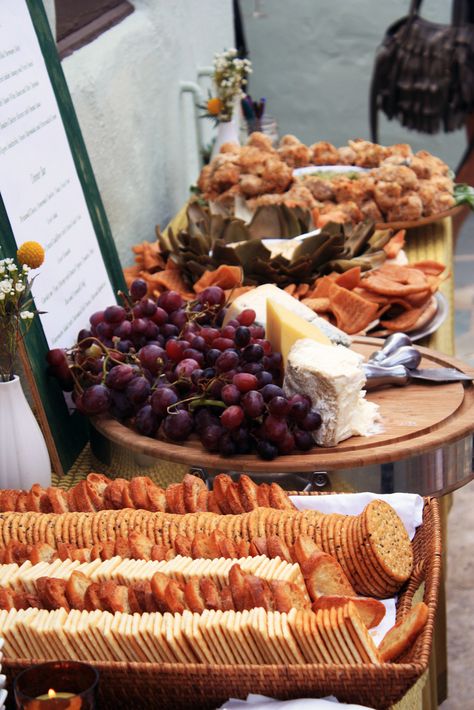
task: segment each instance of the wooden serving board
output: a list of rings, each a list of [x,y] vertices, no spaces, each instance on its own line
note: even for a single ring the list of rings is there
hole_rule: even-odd
[[[226,458],[206,451],[197,439],[191,438],[182,444],[152,439],[138,434],[115,420],[102,416],[93,419],[93,425],[99,432],[113,442],[141,454],[178,463],[214,469],[262,472],[302,472],[353,468],[394,461],[414,456],[466,437],[474,432],[474,385],[469,383],[429,384],[412,383],[404,387],[389,387],[368,393],[367,398],[380,406],[381,420],[380,433],[366,437],[352,437],[333,448],[316,447],[308,453],[297,453],[279,457],[272,461],[265,461],[254,455],[237,456]],[[426,348],[418,348],[423,356],[420,367],[454,367],[474,377],[474,369],[461,362]],[[352,348],[366,357],[381,346],[380,340],[373,338],[355,338]]]
[[[410,229],[419,227],[439,221],[447,217],[452,217],[459,213],[463,209],[463,205],[455,205],[454,207],[437,214],[419,218],[418,220],[387,222],[376,223],[375,228],[379,230],[388,229]]]

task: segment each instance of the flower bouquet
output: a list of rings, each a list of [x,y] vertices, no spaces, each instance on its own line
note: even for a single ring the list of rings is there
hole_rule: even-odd
[[[230,49],[220,53],[216,53],[213,62],[214,69],[213,80],[215,95],[210,95],[206,105],[201,107],[205,112],[202,116],[213,119],[216,124],[230,122],[237,102],[245,96],[244,89],[247,83],[247,77],[252,72],[251,63],[248,59],[238,58],[236,49]]]

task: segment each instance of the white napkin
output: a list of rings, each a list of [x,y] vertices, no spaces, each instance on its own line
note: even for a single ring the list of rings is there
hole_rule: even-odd
[[[423,508],[423,498],[416,494],[401,493],[387,494],[378,494],[367,492],[360,493],[314,496],[289,496],[298,509],[302,510],[307,509],[318,510],[325,513],[359,514],[371,500],[378,499],[384,500],[394,508],[402,520],[411,540],[413,539],[417,527],[422,524]]]
[[[276,700],[263,695],[249,694],[246,700],[231,699],[221,706],[220,710],[236,710],[240,708],[250,707],[254,710],[264,710],[268,708],[270,710],[284,708],[287,710],[331,710],[334,704],[339,704],[341,708],[345,708],[348,710],[373,710],[364,706],[341,703],[333,696],[328,697],[324,699],[317,699],[307,698],[284,701]]]

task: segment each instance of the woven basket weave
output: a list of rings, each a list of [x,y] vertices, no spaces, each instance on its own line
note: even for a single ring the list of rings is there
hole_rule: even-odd
[[[127,708],[213,709],[225,702],[229,697],[245,698],[249,693],[259,693],[280,699],[304,697],[322,697],[333,694],[342,702],[356,703],[376,708],[387,708],[405,695],[427,669],[431,650],[441,568],[441,534],[438,504],[436,500],[427,498],[424,505],[423,525],[418,528],[413,542],[415,566],[411,579],[400,595],[397,610],[397,618],[403,617],[411,607],[414,593],[424,584],[423,598],[429,609],[428,623],[414,645],[398,662],[377,666],[362,664],[353,666],[312,664],[288,666],[278,665],[253,665],[225,666],[194,664],[108,663],[92,663],[100,674],[98,706],[103,710],[119,710]],[[3,666],[10,682],[17,673],[40,660],[12,661],[4,659]]]

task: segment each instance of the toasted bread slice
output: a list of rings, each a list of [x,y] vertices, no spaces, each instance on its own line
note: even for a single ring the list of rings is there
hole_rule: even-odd
[[[72,555],[76,548],[73,544],[58,542],[57,545],[57,554],[60,560],[65,561],[63,560],[72,559]]]
[[[89,495],[88,486],[86,481],[82,480],[72,489],[73,493],[72,497],[74,501],[76,511],[83,512],[96,512],[95,508]]]
[[[13,594],[13,600],[14,608],[18,610],[23,609],[28,609],[33,608],[42,609],[43,607],[42,603],[38,595],[24,592],[18,592]]]
[[[148,502],[147,509],[153,512],[165,512],[166,508],[166,498],[164,489],[159,486],[155,484],[149,479],[146,483],[147,494],[148,498]]]
[[[245,511],[249,512],[259,507],[258,498],[258,486],[247,474],[242,474],[238,482],[238,492]]]
[[[17,607],[14,601],[14,594],[12,590],[3,587],[0,591],[0,610],[9,610]]]
[[[168,607],[166,599],[166,589],[170,578],[160,572],[156,572],[151,579],[151,589],[158,611],[162,613],[168,612]]]
[[[192,557],[192,553],[191,548],[192,541],[186,537],[182,535],[178,534],[175,538],[174,543],[174,548],[177,554],[186,557]]]
[[[201,594],[203,599],[205,608],[217,610],[221,608],[221,600],[220,596],[219,591],[214,581],[210,578],[203,577],[200,581],[199,585]]]
[[[78,548],[71,552],[71,559],[82,563],[91,562],[91,550],[87,548]]]
[[[86,478],[87,489],[89,497],[96,511],[103,510],[105,507],[104,497],[105,491],[111,480],[104,475],[92,472],[93,473],[88,474]]]
[[[287,582],[282,580],[270,580],[269,584],[273,599],[273,607],[276,611],[288,613],[292,608],[301,609],[305,609],[309,608],[310,603],[303,591],[298,586],[291,582]]]
[[[287,509],[291,510],[295,510],[296,508],[289,498],[287,493],[276,483],[270,483],[269,499],[270,505],[273,508],[283,510]]]
[[[86,591],[84,601],[86,611],[103,610],[102,603],[99,596],[99,584],[94,582],[90,583]]]
[[[207,510],[216,514],[222,514],[222,512],[216,500],[215,494],[214,491],[208,491],[207,500]]]
[[[52,610],[61,608],[65,608],[67,612],[70,611],[70,606],[66,596],[66,581],[67,580],[49,577],[41,577],[36,580],[37,593],[45,609]]]
[[[231,589],[229,585],[225,585],[220,591],[221,603],[222,612],[223,611],[235,610],[232,595]]]
[[[128,480],[121,478],[116,478],[108,484],[104,492],[104,505],[106,509],[113,509],[118,510],[123,508],[123,500],[122,496],[124,488],[128,486]]]
[[[252,608],[252,600],[249,588],[245,581],[246,574],[242,570],[238,564],[234,564],[229,571],[229,584],[235,609],[237,611],[241,611]]]
[[[269,557],[267,542],[267,538],[263,536],[260,537],[256,537],[252,539],[251,543],[255,549],[255,554],[251,556],[263,555]]]
[[[152,541],[146,536],[144,534],[137,531],[132,531],[128,537],[131,559],[139,559],[150,560],[153,546]]]
[[[17,490],[11,489],[7,489],[0,491],[0,512],[11,512],[16,510],[17,501],[19,496],[21,492]]]
[[[277,536],[273,535],[267,537],[267,546],[268,556],[271,558],[279,557],[281,559],[291,563],[293,562],[290,551],[284,540]]]
[[[368,629],[374,628],[381,622],[384,617],[386,612],[384,604],[380,601],[372,598],[364,597],[350,597],[330,595],[325,595],[318,598],[312,603],[312,609],[315,613],[320,609],[327,609],[343,607],[350,601],[353,603],[362,621]]]
[[[270,507],[270,485],[266,483],[262,483],[258,485],[257,496],[258,507]]]
[[[413,607],[406,616],[395,624],[387,633],[384,637],[379,647],[379,651],[383,662],[391,661],[395,659],[411,646],[423,629],[427,621],[429,612],[428,606],[424,602],[420,602]]]
[[[135,583],[129,587],[128,594],[130,610],[130,613],[142,613],[149,612],[147,613],[155,612],[157,609],[153,596],[151,588],[151,584],[149,580],[146,580]]]
[[[231,514],[232,510],[226,496],[227,488],[232,484],[232,480],[230,476],[226,474],[218,474],[213,481],[213,490],[215,501],[222,514]]]
[[[260,607],[268,611],[272,611],[274,607],[273,600],[273,596],[269,586],[266,580],[251,574],[247,574],[244,579],[248,589],[248,595],[253,605],[249,608]]]
[[[57,551],[50,545],[46,543],[37,543],[32,546],[29,554],[29,558],[33,566],[34,565],[44,561],[49,563],[58,557]]]
[[[90,578],[78,571],[73,571],[66,584],[65,593],[71,608],[81,610],[79,611],[85,610],[86,606],[85,601],[86,592],[91,582]]]
[[[241,514],[245,512],[242,500],[241,500],[239,488],[237,483],[232,482],[226,489],[226,499],[231,510],[231,514]]]
[[[107,540],[101,544],[101,556],[102,560],[110,559],[115,556],[115,541],[111,540]]]
[[[301,535],[297,537],[293,546],[293,555],[300,567],[304,576],[308,572],[309,572],[312,566],[312,558],[318,554],[323,554],[323,551],[319,548],[311,537],[305,535]]]
[[[200,510],[199,499],[200,494],[204,491],[207,499],[207,489],[204,481],[200,478],[191,474],[186,474],[183,478],[182,484],[183,488],[183,495],[186,512],[192,513],[199,512],[204,512]],[[206,505],[206,511],[207,509],[207,503]]]
[[[35,512],[42,512],[41,507],[41,500],[43,496],[47,492],[38,484],[33,484],[33,485],[28,492],[27,502],[28,510]]]
[[[135,509],[140,509],[147,510],[149,504],[148,485],[153,483],[149,477],[141,476],[136,476],[131,479],[129,486],[129,492]]]
[[[130,491],[130,482],[126,480],[126,484],[122,487],[122,508],[134,509],[134,503],[131,496]]]
[[[234,559],[238,557],[237,549],[235,543],[226,536],[223,532],[219,530],[214,530],[210,536],[214,543],[219,549],[219,556],[226,558]]]
[[[63,489],[55,487],[47,487],[46,493],[49,499],[53,513],[60,514],[64,513],[69,512],[68,498],[66,493]]]
[[[4,556],[4,563],[7,564],[15,563],[20,565],[29,559],[30,549],[26,544],[19,542],[15,540],[10,540],[7,545],[5,549]]]
[[[200,558],[207,559],[214,559],[220,557],[220,550],[213,538],[202,533],[197,533],[192,540],[191,549],[191,556],[196,559]]]
[[[185,514],[186,512],[184,501],[184,497],[183,488],[182,484],[176,483],[168,486],[165,492],[167,507],[167,512],[178,514]]]
[[[152,544],[150,559],[154,561],[162,561],[167,559],[167,555],[168,549],[164,545]]]
[[[112,613],[119,612],[126,613],[130,613],[130,608],[128,598],[128,587],[121,585],[112,580],[108,580],[99,584],[98,594],[104,610],[108,611]]]
[[[11,491],[16,498],[15,507],[16,512],[28,512],[28,491]],[[66,498],[67,501],[67,495]]]
[[[167,607],[167,611],[173,614],[177,613],[181,615],[187,607],[184,592],[184,585],[177,581],[172,579],[170,579],[165,591],[165,600]]]
[[[128,538],[118,535],[115,540],[114,555],[117,555],[125,559],[131,557],[130,550],[130,546]]]
[[[250,548],[249,543],[245,540],[243,539],[236,543],[238,556],[240,558],[244,558],[250,556]]]
[[[184,588],[184,592],[187,608],[192,612],[201,614],[206,607],[204,597],[200,589],[200,578],[197,576],[191,576],[186,583]]]
[[[325,553],[320,553],[312,556],[308,564],[306,569],[303,573],[310,598],[314,601],[321,595],[329,595],[355,597],[356,594],[353,588],[339,563],[332,557]]]
[[[102,559],[102,545],[101,543],[97,543],[92,546],[91,551],[91,561],[97,559]]]

